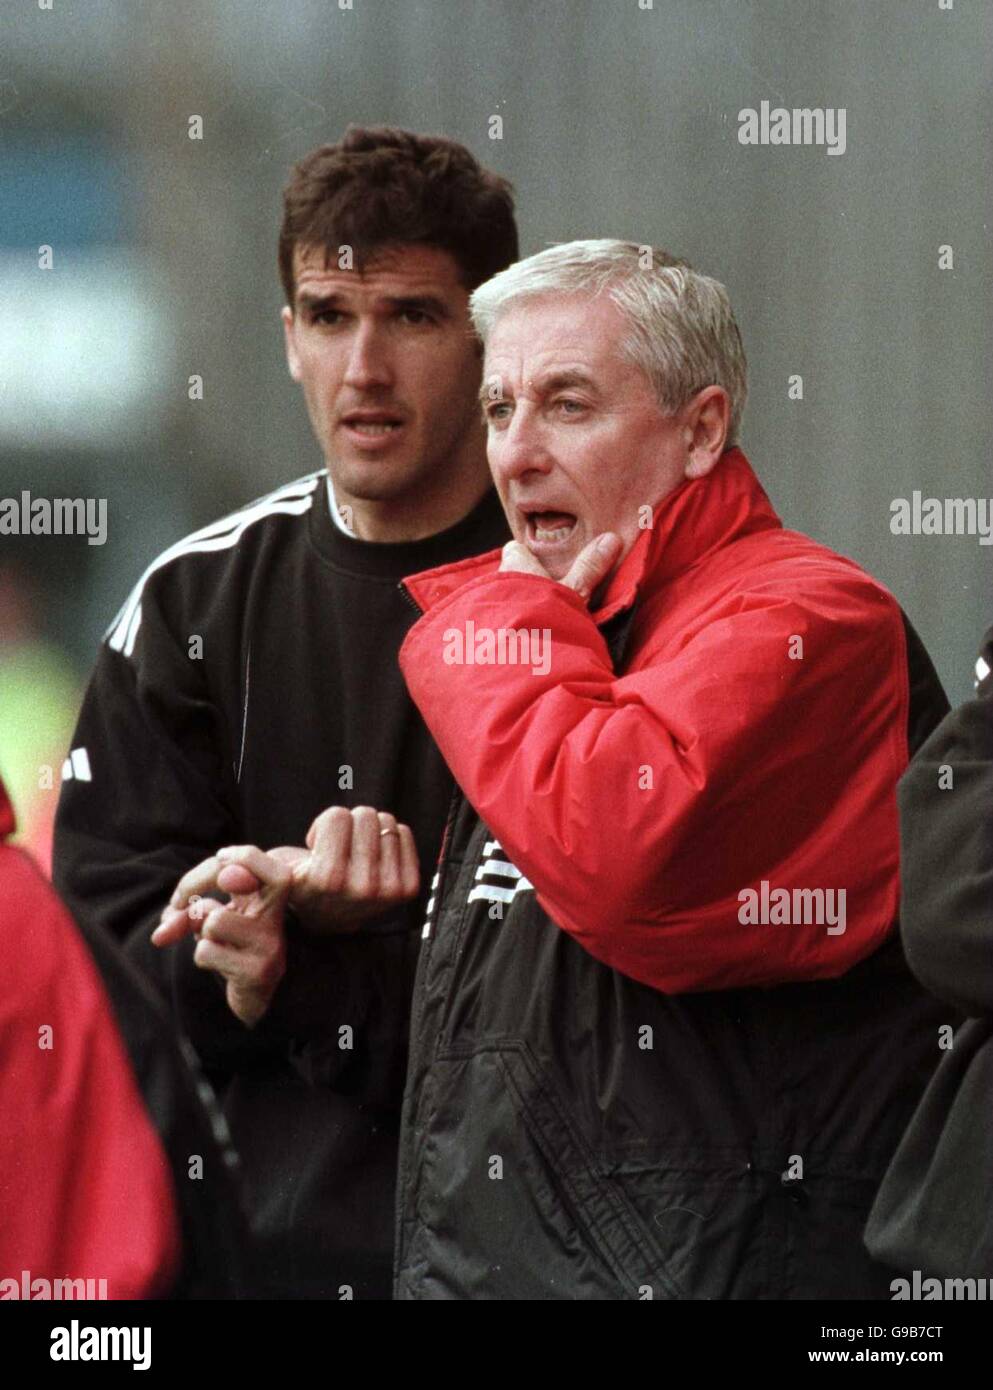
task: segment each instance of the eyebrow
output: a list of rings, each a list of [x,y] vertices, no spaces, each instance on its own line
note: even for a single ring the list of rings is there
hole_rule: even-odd
[[[433,314],[440,318],[451,318],[451,312],[448,306],[440,299],[431,294],[405,296],[386,296],[383,302],[394,312],[404,312],[414,310]],[[343,296],[337,292],[326,295],[315,295],[304,291],[297,295],[297,308],[313,313],[342,308],[344,304]]]
[[[598,395],[598,389],[593,379],[584,371],[577,369],[556,370],[545,376],[539,376],[532,384],[536,386],[539,394],[549,394],[557,390],[580,386]],[[491,385],[494,376],[500,376],[495,372],[483,381],[479,394],[480,405],[484,408],[488,402],[497,399],[507,399],[502,395],[495,399],[491,394]]]

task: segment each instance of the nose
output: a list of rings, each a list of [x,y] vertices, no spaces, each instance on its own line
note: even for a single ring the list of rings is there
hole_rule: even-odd
[[[377,331],[377,325],[373,322],[360,322],[350,340],[344,380],[344,384],[357,392],[364,392],[376,387],[392,385],[393,376],[384,335]]]
[[[492,432],[488,441],[488,457],[491,468],[498,481],[522,483],[528,481],[530,475],[542,475],[550,472],[554,464],[554,459],[544,439],[541,424],[528,401],[519,401],[509,422],[503,429]]]

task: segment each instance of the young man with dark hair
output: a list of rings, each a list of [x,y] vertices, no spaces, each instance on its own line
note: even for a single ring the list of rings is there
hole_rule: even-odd
[[[114,933],[159,985],[221,1092],[245,1171],[247,1206],[258,1252],[253,1292],[262,1296],[389,1297],[397,1136],[420,922],[452,787],[451,777],[404,688],[396,653],[416,614],[398,587],[403,575],[492,549],[509,534],[488,474],[477,402],[482,358],[467,316],[468,293],[518,256],[511,189],[453,141],[387,128],[349,129],[340,143],[315,150],[295,168],[286,191],[278,261],[288,300],[282,314],[289,370],[300,384],[325,466],[179,542],[151,564],[108,631],[80,716],[71,767],[85,770],[64,783],[56,831],[55,878],[74,912]],[[249,879],[222,851],[251,846]],[[234,893],[227,905],[188,894]],[[238,892],[261,880],[262,898]]]

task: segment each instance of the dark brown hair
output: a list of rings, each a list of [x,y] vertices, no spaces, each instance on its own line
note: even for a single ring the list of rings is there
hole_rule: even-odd
[[[338,256],[340,246],[351,246],[354,266],[359,270],[380,248],[408,244],[430,245],[449,252],[458,264],[463,285],[469,292],[519,258],[512,188],[508,181],[482,167],[464,145],[444,137],[421,135],[398,128],[349,126],[339,143],[319,147],[294,166],[283,196],[284,210],[278,245],[279,272],[288,304],[293,308],[295,295],[293,256],[297,244],[324,248],[325,265]]]

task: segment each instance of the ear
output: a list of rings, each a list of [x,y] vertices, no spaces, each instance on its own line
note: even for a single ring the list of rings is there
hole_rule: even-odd
[[[688,454],[684,471],[687,478],[702,478],[714,468],[725,449],[730,419],[730,400],[727,392],[721,386],[714,385],[704,388],[694,396],[685,409],[683,432]]]
[[[299,382],[301,378],[301,366],[295,340],[295,321],[293,313],[289,306],[284,306],[281,312],[281,317],[284,333],[284,341],[288,370],[293,380]]]

